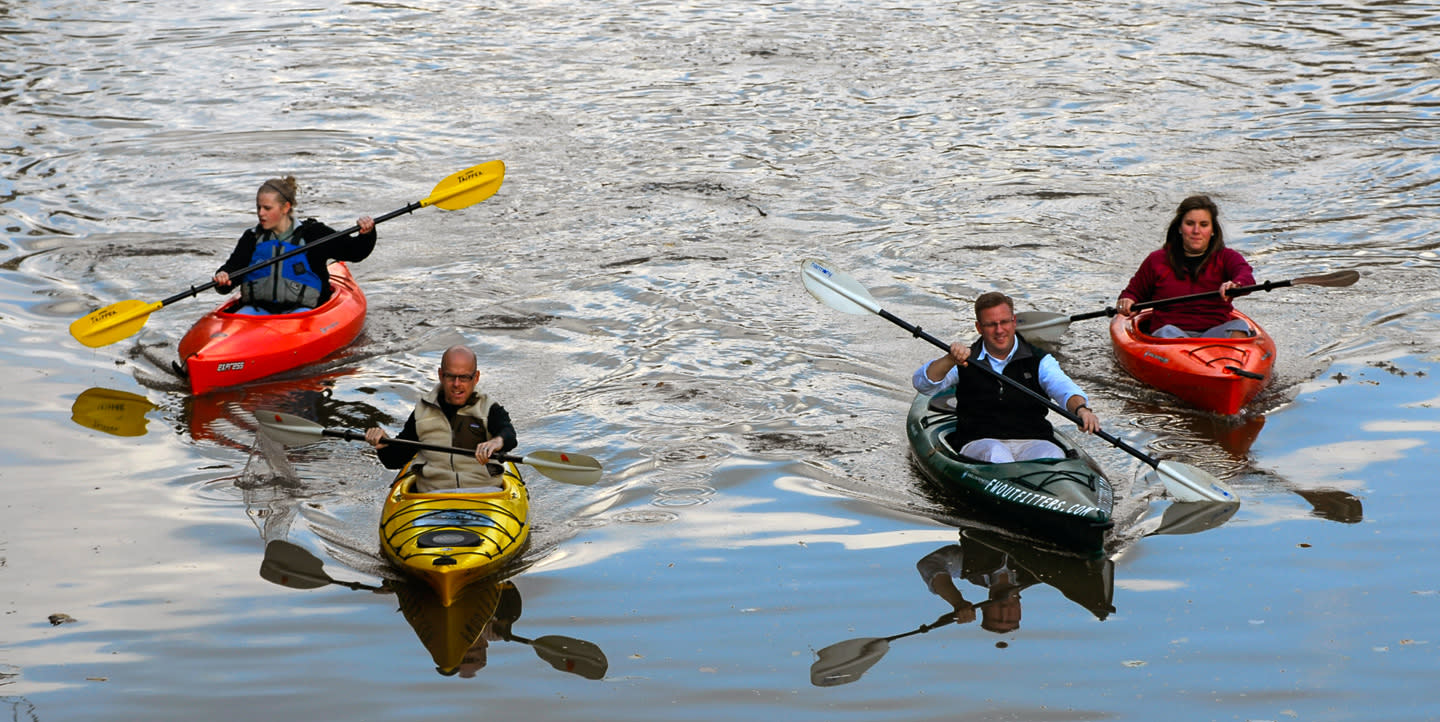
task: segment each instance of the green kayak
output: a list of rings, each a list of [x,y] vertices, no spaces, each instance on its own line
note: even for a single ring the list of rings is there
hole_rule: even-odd
[[[1062,432],[1056,431],[1055,440],[1066,452],[1066,458],[1042,459],[1008,463],[986,463],[960,456],[945,439],[955,428],[955,400],[952,388],[932,396],[917,395],[908,415],[907,431],[914,460],[927,481],[928,489],[937,500],[995,517],[998,526],[1065,546],[1093,551],[1102,548],[1105,532],[1112,527],[1113,494],[1110,484],[1093,460]]]

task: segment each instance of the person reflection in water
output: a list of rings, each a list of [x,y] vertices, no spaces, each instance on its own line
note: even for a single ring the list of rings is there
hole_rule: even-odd
[[[521,599],[518,590],[512,582],[502,582],[500,601],[493,616],[485,624],[476,640],[466,652],[457,668],[448,673],[442,669],[437,669],[443,676],[457,675],[462,678],[472,678],[488,664],[488,648],[491,641],[503,641],[509,639],[514,622],[517,621],[522,611]]]
[[[1010,568],[1008,555],[982,547],[970,549],[968,557],[960,545],[952,544],[941,548],[922,558],[917,564],[917,570],[931,592],[942,598],[954,608],[956,624],[966,624],[976,620],[978,606],[982,629],[999,634],[1009,633],[1019,628],[1021,616],[1020,591],[1026,584],[1021,583],[1016,570]],[[955,579],[963,579],[987,590],[988,600],[979,604],[969,602],[955,584]]]

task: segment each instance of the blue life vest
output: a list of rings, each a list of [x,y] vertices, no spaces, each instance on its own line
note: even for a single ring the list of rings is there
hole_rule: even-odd
[[[324,282],[311,267],[306,253],[298,253],[282,261],[251,272],[241,279],[241,297],[244,304],[254,305],[274,313],[290,312],[299,308],[312,308],[318,305],[324,290]],[[262,262],[301,247],[301,245],[289,242],[297,237],[293,235],[285,240],[272,238],[257,242],[250,265]]]

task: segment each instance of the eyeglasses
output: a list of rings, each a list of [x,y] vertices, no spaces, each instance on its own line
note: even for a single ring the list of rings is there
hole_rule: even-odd
[[[478,375],[478,371],[467,374],[450,374],[442,372],[440,375],[442,382],[448,383],[450,382],[467,381],[474,378]]]
[[[989,330],[997,329],[1016,325],[1016,319],[1012,317],[1008,319],[998,321],[981,323],[978,325],[982,328]]]

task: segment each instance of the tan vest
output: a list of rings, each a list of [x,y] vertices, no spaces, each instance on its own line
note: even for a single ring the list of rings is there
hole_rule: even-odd
[[[471,396],[471,402],[457,411],[452,425],[438,404],[443,390],[437,385],[430,393],[418,400],[414,412],[418,441],[427,444],[472,449],[491,438],[485,422],[494,402],[478,390]],[[470,454],[458,454],[422,449],[417,452],[414,463],[423,465],[416,485],[417,491],[426,492],[450,489],[500,486],[499,474],[493,475]]]

